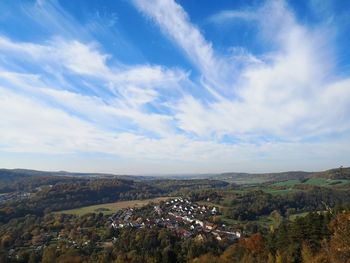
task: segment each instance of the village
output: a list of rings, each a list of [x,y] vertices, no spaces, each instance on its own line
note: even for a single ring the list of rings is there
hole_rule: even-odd
[[[177,197],[156,205],[152,205],[139,209],[129,208],[117,211],[111,218],[111,225],[114,229],[129,228],[144,228],[163,227],[171,230],[182,237],[194,237],[198,239],[202,239],[209,235],[213,235],[218,240],[228,240],[233,241],[239,239],[242,235],[240,229],[235,229],[222,223],[213,223],[211,219],[221,214],[218,208],[214,206],[210,207],[206,205],[200,205],[191,201],[187,198]]]
[[[18,201],[26,199],[31,195],[31,193],[18,191],[19,192],[15,192],[5,193],[0,194],[0,204],[12,201]]]

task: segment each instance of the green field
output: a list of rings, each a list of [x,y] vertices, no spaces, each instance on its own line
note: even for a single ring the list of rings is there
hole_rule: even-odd
[[[272,186],[282,186],[291,187],[297,184],[298,184],[302,183],[299,181],[301,180],[296,179],[285,181],[274,183],[273,182]]]
[[[306,181],[305,184],[313,185],[322,186],[337,185],[342,185],[350,182],[349,180],[342,179],[338,179],[332,180],[334,179],[317,178],[311,178]]]
[[[158,203],[162,201],[164,201],[173,197],[158,197],[158,198],[139,200],[121,201],[113,203],[109,203],[96,205],[87,206],[79,208],[54,212],[57,213],[69,214],[78,215],[83,215],[89,213],[97,213],[101,212],[106,215],[108,215],[112,214],[118,210],[130,207],[130,208],[141,207],[151,203]]]
[[[270,216],[262,216],[257,220],[245,221],[235,220],[227,217],[223,215],[221,215],[217,217],[219,217],[222,223],[224,223],[228,225],[239,226],[241,226],[249,223],[250,224],[255,224],[260,226],[264,228],[270,228],[271,226],[275,226],[277,223],[274,218],[273,218]]]
[[[350,180],[342,179],[335,179],[317,178],[311,178],[303,182],[299,181],[301,180],[295,179],[284,181],[278,182],[271,184],[271,186],[284,187],[294,187],[295,185],[302,184],[320,186],[326,186],[339,185],[343,185],[349,183],[350,183]]]

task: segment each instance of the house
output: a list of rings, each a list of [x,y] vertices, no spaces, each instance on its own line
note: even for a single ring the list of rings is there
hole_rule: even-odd
[[[196,219],[195,222],[197,224],[201,226],[202,228],[204,224],[202,221]]]
[[[241,232],[240,231],[236,231],[235,234],[237,238],[240,238],[241,236]]]
[[[222,240],[222,238],[219,233],[218,233],[214,231],[214,232],[211,233],[215,236],[215,238],[220,241]]]
[[[209,222],[205,222],[205,228],[209,230],[212,230],[216,228],[217,226],[214,224]]]

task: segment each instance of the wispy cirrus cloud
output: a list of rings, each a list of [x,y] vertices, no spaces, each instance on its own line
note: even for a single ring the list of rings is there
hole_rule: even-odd
[[[185,166],[180,172],[206,172],[234,170],[291,169],[297,164],[299,169],[320,167],[319,159],[324,166],[347,161],[350,126],[350,78],[336,75],[334,53],[324,27],[309,27],[300,23],[284,1],[269,1],[248,11],[234,10],[223,10],[209,18],[221,23],[233,23],[235,19],[243,19],[257,27],[257,39],[272,48],[258,54],[246,47],[232,45],[227,48],[227,53],[217,49],[203,34],[200,28],[192,23],[189,14],[174,0],[156,0],[144,1],[134,0],[133,5],[156,25],[193,66],[192,70],[185,69],[181,65],[175,66],[147,63],[126,63],[115,53],[106,51],[104,42],[95,37],[95,30],[100,27],[98,23],[91,27],[80,26],[58,3],[39,2],[25,13],[43,28],[46,22],[52,26],[47,38],[30,41],[0,35],[0,152],[71,155],[78,155],[89,153],[112,156],[112,160],[122,159],[123,172],[153,172],[158,164],[167,172],[179,171],[178,165]],[[107,27],[101,25],[112,40],[115,22]],[[35,18],[38,13],[46,14],[42,22]],[[125,45],[125,39],[121,38],[117,47]],[[253,161],[256,165],[255,169],[248,169]],[[159,163],[167,163],[170,167],[164,167]],[[65,25],[57,23],[55,17]]]
[[[327,78],[332,72],[332,59],[327,52],[319,52],[319,50],[327,46],[327,38],[320,32],[306,28],[297,23],[293,15],[282,1],[274,1],[260,7],[254,11],[254,19],[260,28],[261,38],[274,38],[270,40],[279,48],[255,60],[250,60],[239,72],[234,83],[226,83],[225,88],[233,88],[236,92],[232,97],[223,96],[224,92],[220,92],[220,81],[214,84],[215,90],[222,96],[217,96],[216,100],[203,103],[201,99],[190,96],[186,96],[177,104],[176,117],[182,129],[200,135],[217,135],[221,136],[227,134],[237,135],[252,134],[259,136],[263,133],[278,136],[301,136],[301,134],[311,134],[318,133],[330,125],[329,120],[341,115],[343,113],[327,108],[324,97],[331,98],[328,93],[341,92],[346,99],[342,100],[344,113],[347,111],[348,85],[348,80],[341,80],[330,83]],[[185,36],[189,28],[195,30],[179,5],[172,1],[162,2],[160,10],[151,7],[158,4],[154,1],[138,1],[137,6],[144,12],[156,20],[160,27],[168,34],[175,32],[181,36]],[[181,37],[175,37],[175,40],[185,52],[193,55],[192,46],[205,46],[211,49],[211,45],[201,35],[196,40],[192,38],[191,45],[186,45]],[[236,16],[246,17],[246,13],[239,11],[224,11],[226,15],[230,12]],[[167,15],[161,16],[163,8],[177,17],[169,20]],[[233,67],[241,62],[231,58],[225,61],[227,65],[232,62]],[[212,59],[213,68],[220,68],[221,63]],[[333,115],[326,122],[319,121],[324,115]],[[300,126],[298,126],[307,121],[308,125]],[[341,125],[345,130],[349,125]],[[170,23],[170,21],[182,21],[177,23]],[[177,27],[177,24],[185,24],[181,27]],[[328,101],[328,107],[334,102]],[[226,60],[221,55],[220,60]],[[336,91],[333,86],[338,86]]]
[[[121,127],[116,123],[115,128],[124,129],[129,126],[154,132],[155,134],[162,133],[168,129],[165,122],[169,122],[170,116],[149,112],[144,104],[151,103],[161,96],[158,89],[176,89],[181,82],[185,83],[187,79],[187,73],[177,69],[167,69],[160,66],[140,65],[130,67],[125,65],[111,66],[107,65],[108,55],[100,53],[97,48],[75,41],[56,40],[43,45],[13,42],[8,39],[0,38],[0,50],[7,53],[6,57],[12,61],[19,59],[19,63],[40,65],[40,70],[35,74],[21,74],[13,72],[0,72],[2,79],[7,82],[8,87],[16,88],[24,95],[35,96],[44,100],[49,100],[56,105],[60,105],[69,112],[87,118],[103,125],[107,120],[122,121],[125,127]],[[58,75],[66,79],[65,83],[69,82],[68,78],[74,75],[79,78],[99,87],[93,89],[92,95],[87,95],[89,87],[87,84],[83,89],[78,90],[71,87],[74,83],[66,85],[57,85],[56,79]]]
[[[209,22],[216,23],[220,24],[225,23],[231,22],[236,19],[241,19],[250,21],[251,20],[256,20],[258,19],[258,15],[254,12],[250,11],[238,10],[224,10],[209,17],[208,20]]]
[[[201,33],[198,27],[192,24],[187,14],[180,5],[173,1],[162,1],[158,0],[154,1],[145,1],[135,0],[134,3],[137,8],[143,13],[152,19],[158,25],[164,34],[170,38],[185,54],[192,63],[199,71],[201,76],[208,85],[204,85],[214,97],[221,97],[217,91],[222,86],[221,92],[232,88],[230,81],[233,81],[234,65],[229,63],[224,59],[216,54],[211,42],[207,41]]]

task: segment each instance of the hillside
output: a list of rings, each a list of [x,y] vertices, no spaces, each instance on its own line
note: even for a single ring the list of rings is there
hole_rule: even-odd
[[[15,181],[17,185],[25,185],[30,183],[31,185],[42,184],[42,180],[46,180],[48,184],[53,184],[58,181],[67,179],[84,180],[90,178],[120,179],[136,181],[147,181],[150,183],[158,183],[168,181],[173,183],[176,181],[183,181],[184,182],[193,180],[198,182],[202,179],[209,179],[212,183],[216,184],[215,180],[238,184],[258,184],[266,182],[283,181],[295,179],[303,180],[313,178],[338,179],[350,179],[350,167],[340,167],[322,171],[309,172],[301,171],[292,171],[273,173],[241,173],[233,172],[218,174],[204,174],[178,175],[177,176],[171,175],[153,176],[149,175],[145,176],[123,175],[119,175],[103,173],[77,173],[62,171],[42,171],[23,169],[0,169],[0,193],[14,190],[13,182]],[[7,190],[3,188],[9,188]]]
[[[43,171],[24,169],[0,169],[0,193],[3,193],[15,191],[27,191],[39,186],[46,185],[53,185],[59,182],[74,183],[85,180],[97,178],[102,179],[117,179],[133,181],[139,181],[139,182],[153,179],[156,177],[148,176],[117,175],[113,174],[101,173],[77,173],[62,171]]]
[[[350,167],[339,167],[341,168],[332,169],[320,172],[316,172],[311,175],[311,178],[317,178],[336,179],[350,179]]]
[[[147,180],[154,179],[154,177],[150,176],[123,175],[119,175],[108,173],[81,173],[62,171],[43,171],[27,169],[0,169],[0,178],[1,180],[8,179],[12,180],[14,178],[30,177],[39,176],[54,176],[77,177],[87,177],[110,178],[129,179],[136,180]]]
[[[208,177],[211,179],[222,180],[230,183],[241,184],[257,184],[267,182],[279,181],[283,181],[295,179],[303,180],[304,179],[314,178],[337,179],[350,179],[350,167],[342,168],[337,168],[324,171],[316,172],[294,171],[283,172],[277,173],[225,173]]]

